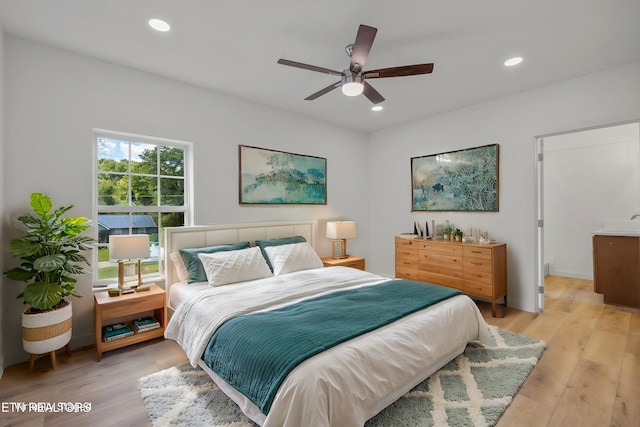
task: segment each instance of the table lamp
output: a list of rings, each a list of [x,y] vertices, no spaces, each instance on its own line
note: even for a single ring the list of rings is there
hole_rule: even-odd
[[[329,221],[326,226],[326,237],[330,239],[334,239],[332,243],[332,258],[346,258],[349,256],[346,251],[346,239],[357,237],[355,221]]]
[[[109,246],[110,258],[118,260],[118,289],[124,290],[124,260],[130,260],[137,259],[138,277],[138,285],[142,285],[141,270],[141,259],[150,257],[150,244],[149,235],[143,234],[138,234],[134,235],[113,235],[109,236]]]

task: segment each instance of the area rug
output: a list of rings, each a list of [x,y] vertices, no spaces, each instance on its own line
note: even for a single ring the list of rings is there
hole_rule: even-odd
[[[366,423],[365,427],[435,426],[478,427],[495,425],[538,361],[547,346],[545,342],[491,327],[492,343],[485,346],[478,342],[470,342],[463,353]],[[233,401],[226,397],[202,369],[185,364],[146,376],[139,380],[139,385],[150,422],[154,427],[174,426],[252,427],[256,425],[242,413]]]

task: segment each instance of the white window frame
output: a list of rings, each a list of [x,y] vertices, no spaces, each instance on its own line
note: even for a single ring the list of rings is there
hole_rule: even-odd
[[[127,213],[155,213],[184,212],[184,226],[193,225],[194,212],[193,193],[193,144],[189,142],[129,133],[100,129],[93,129],[93,188],[92,192],[93,202],[93,237],[98,240],[98,214],[105,211]],[[107,207],[98,205],[98,155],[97,144],[98,138],[104,138],[132,142],[146,143],[156,145],[180,148],[184,150],[184,206],[133,206],[111,205]],[[117,279],[98,279],[98,250],[92,251],[93,283],[94,288],[103,288],[117,282]],[[163,245],[161,245],[158,259],[160,274],[143,276],[147,279],[161,278],[164,273],[161,268],[163,260]],[[164,263],[169,262],[168,254],[164,254]],[[164,243],[164,236],[159,236],[160,243]]]

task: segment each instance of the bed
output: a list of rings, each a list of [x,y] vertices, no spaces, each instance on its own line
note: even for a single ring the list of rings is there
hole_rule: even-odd
[[[199,365],[251,420],[262,426],[360,426],[462,352],[470,340],[488,341],[487,326],[473,301],[464,295],[426,294],[422,283],[401,281],[346,267],[322,267],[317,254],[317,220],[265,223],[165,228],[165,251],[174,262],[166,262],[166,287],[171,318],[164,336],[179,342],[193,366]],[[261,354],[310,350],[307,355],[282,372],[273,384],[256,384],[263,371],[250,375],[250,386],[235,377],[253,367],[253,352],[231,347],[257,329],[257,334],[248,338],[254,353]],[[203,254],[198,252],[207,277],[203,282],[197,274],[187,282],[176,254],[195,249],[245,244],[223,253]],[[314,333],[303,332],[307,338],[286,350],[285,345],[305,323],[324,326]],[[245,259],[255,260],[259,267],[228,268],[228,259],[241,256]],[[405,313],[398,313],[389,308],[389,318],[382,324],[387,312],[377,305],[381,299],[386,306],[393,307],[395,297]],[[266,274],[257,254],[273,262]],[[298,320],[301,313],[317,316],[314,321]],[[254,273],[250,280],[237,280],[236,274],[249,274]],[[350,330],[361,320],[363,330],[356,333]],[[282,240],[269,248],[254,245]],[[425,293],[424,303],[412,293]],[[248,365],[235,365],[246,357]],[[216,364],[223,354],[228,360]],[[326,344],[317,344],[323,340],[334,341]],[[269,362],[278,367],[286,363]]]

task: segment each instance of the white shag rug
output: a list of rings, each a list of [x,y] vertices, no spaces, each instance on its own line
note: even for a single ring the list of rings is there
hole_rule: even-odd
[[[366,423],[366,427],[434,426],[481,427],[494,426],[538,361],[547,346],[545,342],[491,327],[492,345],[485,346],[477,342],[469,343],[463,353]],[[185,364],[146,376],[139,380],[139,385],[150,422],[154,427],[173,426],[250,427],[255,426],[215,384],[202,369]]]

